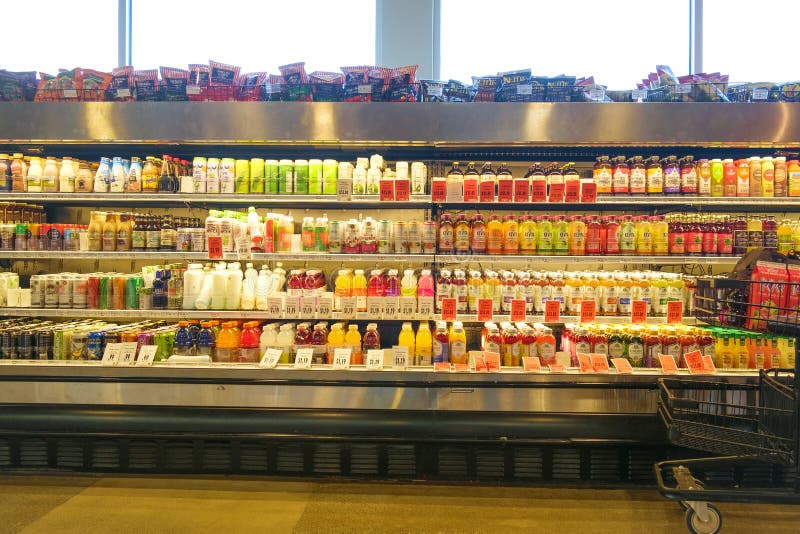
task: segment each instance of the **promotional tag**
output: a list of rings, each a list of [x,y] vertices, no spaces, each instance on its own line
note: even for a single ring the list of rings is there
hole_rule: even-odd
[[[500,356],[498,353],[490,352],[484,352],[484,356],[483,356],[488,372],[500,372]]]
[[[539,357],[523,357],[523,368],[524,372],[541,372],[541,363]]]
[[[544,323],[556,323],[560,322],[560,308],[561,304],[560,301],[554,300],[545,301],[545,308]]]
[[[369,370],[382,370],[384,363],[384,354],[382,349],[368,349],[367,354],[366,368]]]
[[[678,324],[682,323],[683,319],[683,301],[668,301],[667,304],[667,315],[666,322],[669,324]]]
[[[530,185],[527,179],[518,179],[514,181],[514,187],[513,196],[514,202],[528,202],[530,199]]]
[[[121,343],[108,343],[105,348],[101,362],[102,366],[114,366],[118,364],[119,358],[122,350]]]
[[[445,298],[441,300],[442,304],[442,321],[452,322],[456,320],[457,310],[457,302],[455,298]]]
[[[138,356],[136,363],[136,366],[152,366],[158,347],[155,345],[145,345],[140,348]]]
[[[505,202],[503,203],[511,202],[513,197],[513,180],[509,179],[500,179],[498,182],[498,202]]]
[[[437,362],[435,363],[434,364],[434,372],[450,372],[451,370],[451,364],[448,362]]]
[[[578,353],[578,357],[580,368],[581,373],[593,373],[594,369],[591,356],[588,354]]]
[[[464,179],[463,198],[464,202],[474,202],[478,201],[479,197],[478,187],[479,187],[477,179]]]
[[[117,365],[120,366],[134,366],[136,362],[136,350],[138,346],[138,342],[125,342],[121,344],[121,350]]]
[[[684,354],[684,360],[685,360],[690,373],[691,374],[700,374],[704,373],[705,366],[702,353],[697,350]]]
[[[410,197],[410,185],[409,180],[405,179],[399,179],[394,181],[394,201],[409,201]]]
[[[258,366],[262,368],[267,368],[271,369],[276,367],[279,362],[282,355],[282,350],[280,349],[271,348],[266,350]]]
[[[663,374],[674,374],[678,372],[678,368],[673,356],[672,355],[660,354],[659,359]]]
[[[346,178],[338,177],[337,182],[337,202],[350,202],[352,199],[352,178]]]
[[[386,180],[382,179],[379,183],[379,197],[380,201],[393,201],[395,197],[395,193],[394,188],[395,184],[394,180]]]
[[[551,373],[565,373],[566,371],[565,366],[560,364],[552,364],[548,366],[550,374]]]
[[[575,203],[579,202],[580,198],[580,180],[569,180],[565,185],[565,202],[570,203]]]
[[[586,181],[581,183],[581,202],[586,203],[595,203],[597,198],[597,187],[595,183]]]
[[[345,370],[350,368],[351,354],[351,348],[347,347],[345,348],[336,348],[334,351],[334,356],[333,369],[343,369]]]
[[[593,368],[596,373],[609,373],[609,365],[607,356],[603,354],[590,354],[591,362]]]
[[[535,179],[532,181],[532,185],[531,202],[546,202],[547,198],[547,184],[546,180]]]
[[[478,310],[477,315],[477,320],[482,323],[493,320],[493,299],[489,298],[481,298],[477,300],[477,306]]]
[[[222,238],[219,236],[210,236],[207,238],[208,254],[208,259],[216,260],[223,259],[223,255]]]
[[[457,364],[453,364],[453,371],[456,372],[470,372],[470,368],[469,364],[463,363],[455,363]]]
[[[431,198],[432,202],[443,202],[446,200],[447,192],[447,185],[445,180],[433,180],[431,184]]]
[[[480,182],[480,203],[489,203],[495,201],[495,183],[492,181],[485,182]]]
[[[554,203],[552,202],[559,203],[564,202],[564,183],[560,184],[556,183],[550,185],[549,202]]]
[[[303,348],[297,350],[294,365],[294,369],[310,369],[312,364],[313,358],[313,348]]]
[[[709,355],[702,355],[703,367],[703,372],[707,374],[712,374],[716,371],[714,363],[712,357]]]
[[[392,348],[393,354],[393,370],[405,370],[408,366],[409,352],[408,347],[402,346],[395,346]]]
[[[454,182],[456,183],[446,183],[446,202],[462,202],[464,198],[463,193],[463,183]]]
[[[510,318],[511,322],[526,322],[526,300],[522,299],[513,299],[511,303],[511,316]]]
[[[588,300],[582,300],[580,310],[580,323],[590,323],[595,321],[596,313],[596,309],[595,302],[592,298]]]
[[[647,312],[648,302],[641,300],[632,301],[631,320],[632,323],[637,324],[645,323],[647,319]]]
[[[629,374],[633,373],[633,369],[630,363],[627,359],[623,358],[612,358],[612,363],[619,374]]]
[[[488,371],[485,359],[483,356],[475,356],[474,359],[475,367],[475,371],[478,372],[486,372]]]

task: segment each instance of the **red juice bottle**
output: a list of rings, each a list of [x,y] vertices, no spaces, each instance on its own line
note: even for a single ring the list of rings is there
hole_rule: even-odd
[[[696,169],[693,156],[685,156],[681,161],[680,167],[681,181],[681,193],[685,195],[696,195],[698,191],[698,183]]]
[[[441,254],[453,254],[454,250],[454,228],[449,214],[442,214],[440,220],[438,232],[438,252]]]
[[[600,255],[602,251],[602,246],[601,225],[597,216],[592,215],[586,218],[586,227],[585,250],[585,255]]]
[[[484,345],[484,352],[493,352],[498,354],[502,354],[502,337],[498,328],[495,324],[491,324],[487,329],[486,339]]]
[[[684,225],[685,231],[685,251],[687,255],[696,256],[701,255],[702,251],[702,229],[699,221],[695,219],[688,220]]]
[[[619,239],[620,225],[617,217],[613,216],[609,216],[607,225],[606,226],[606,236],[604,249],[606,254],[611,255],[616,255],[620,253],[619,244]]]
[[[520,324],[521,358],[528,357],[534,357],[538,356],[537,338],[534,329],[527,325]]]
[[[436,303],[436,311],[442,311],[442,299],[455,297],[452,282],[452,274],[450,270],[446,269],[441,269],[437,275],[435,303]]]
[[[377,327],[377,323],[369,323],[366,328],[366,330],[362,341],[363,347],[363,351],[366,352],[367,350],[380,349],[380,336]]]
[[[389,297],[396,297],[400,296],[400,284],[398,276],[398,269],[390,269],[387,274],[383,281],[384,287],[384,296]]]
[[[577,367],[579,366],[578,354],[591,354],[591,342],[587,330],[583,328],[579,328],[575,335],[574,343],[573,344],[574,350],[572,354],[572,366]]]
[[[367,297],[381,297],[385,296],[384,282],[382,270],[376,269],[371,271],[367,286]]]
[[[732,225],[729,219],[727,217],[718,223],[718,236],[717,243],[718,247],[717,252],[720,255],[725,255],[729,256],[733,254],[733,234]]]
[[[713,218],[709,218],[701,223],[702,233],[702,251],[703,255],[714,255],[717,253],[718,245],[717,225]]]
[[[521,364],[521,340],[516,328],[512,327],[503,329],[502,336],[503,342],[502,365],[506,367],[510,367],[514,366],[519,367]]]
[[[545,326],[545,329],[540,332],[537,337],[537,342],[540,360],[543,366],[554,364],[556,363],[556,341],[551,329]]]
[[[685,246],[686,236],[683,222],[679,218],[675,217],[668,222],[669,234],[669,254],[678,255],[683,255],[686,253]]]
[[[749,241],[749,237],[746,219],[742,216],[738,216],[734,223],[732,224],[733,232],[733,254],[740,257],[746,253]]]

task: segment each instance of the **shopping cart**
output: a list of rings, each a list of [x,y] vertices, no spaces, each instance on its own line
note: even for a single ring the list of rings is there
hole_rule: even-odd
[[[654,466],[659,491],[667,498],[677,500],[686,511],[686,524],[689,532],[707,534],[718,532],[722,525],[722,514],[711,502],[800,504],[800,477],[797,470],[799,464],[800,386],[797,379],[797,358],[793,358],[795,369],[760,369],[756,385],[741,385],[721,382],[660,379],[659,414],[667,429],[670,441],[675,445],[710,453],[714,456],[660,462]],[[765,293],[800,291],[800,284],[784,282],[777,288],[772,283],[714,278],[698,280],[696,303],[698,316],[710,324],[748,328],[755,331],[797,336],[800,329],[797,311],[783,301],[764,299]],[[760,472],[762,476],[753,476],[751,471]]]

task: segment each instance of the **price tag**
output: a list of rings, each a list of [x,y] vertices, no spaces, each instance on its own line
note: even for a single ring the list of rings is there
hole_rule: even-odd
[[[383,298],[379,297],[368,297],[368,307],[367,305],[368,312],[371,317],[377,318],[381,315],[383,308]]]
[[[461,202],[464,200],[463,189],[463,183],[446,183],[446,200],[449,202]]]
[[[434,372],[450,372],[451,370],[451,364],[448,362],[437,362],[435,363],[434,364]]]
[[[416,314],[417,300],[415,297],[410,297],[406,296],[404,297],[400,297],[400,314],[405,318],[411,317]]]
[[[474,358],[475,370],[477,372],[487,372],[487,365],[484,357],[482,356],[475,356]]]
[[[394,198],[397,201],[409,201],[410,197],[410,184],[409,180],[405,179],[400,179],[395,181],[395,185]]]
[[[297,350],[294,365],[294,369],[310,369],[312,364],[313,358],[313,348],[302,348]]]
[[[764,101],[768,99],[768,95],[769,93],[768,89],[762,88],[753,89],[752,96],[752,100],[756,101],[760,100]]]
[[[510,318],[511,322],[526,322],[526,300],[522,299],[513,299],[511,303],[511,316]]]
[[[635,324],[645,323],[647,319],[647,301],[637,300],[632,302],[631,322]]]
[[[301,313],[303,317],[310,317],[314,315],[316,311],[316,297],[312,296],[305,296],[301,298]]]
[[[595,300],[591,299],[585,299],[587,300],[582,300],[580,310],[580,323],[590,323],[595,321],[596,315],[596,309]]]
[[[500,372],[500,357],[499,353],[491,352],[484,352],[483,356],[488,372]]]
[[[457,310],[457,300],[454,298],[445,298],[441,300],[442,304],[442,309],[441,320],[450,322],[456,320]]]
[[[118,361],[117,365],[122,366],[134,366],[136,362],[136,351],[139,343],[133,342],[126,342],[121,344],[121,352]]]
[[[463,363],[455,363],[457,364],[453,364],[453,371],[456,372],[470,372],[471,370],[469,364]]]
[[[480,188],[479,199],[481,203],[489,203],[495,201],[495,184],[492,180],[487,182],[480,182]]]
[[[645,89],[637,89],[631,91],[631,99],[635,102],[642,101],[646,100],[647,96],[647,90]]]
[[[197,95],[201,94],[201,87],[196,85],[188,85],[186,88],[187,95]],[[122,89],[117,89],[117,96],[120,97],[119,91],[124,91]],[[130,94],[130,89],[124,89],[124,90],[128,92],[128,97]]]
[[[418,314],[423,317],[428,317],[432,318],[434,311],[434,297],[418,297]]]
[[[498,181],[498,202],[511,202],[513,197],[513,180],[509,179],[502,179]]]
[[[541,372],[541,363],[539,357],[523,357],[523,368],[524,372]]]
[[[608,359],[606,355],[602,354],[592,354],[590,355],[592,366],[595,372],[600,373],[609,373],[609,368]]]
[[[580,181],[576,180],[571,180],[565,184],[565,203],[575,203],[579,202],[580,198]]]
[[[546,202],[547,198],[547,185],[546,180],[540,179],[534,179],[532,182],[532,187],[531,202]]]
[[[678,94],[686,94],[691,92],[691,85],[689,84],[677,84],[675,87],[675,93]]]
[[[125,98],[131,96],[131,92],[129,88],[117,88],[116,93],[117,98]],[[200,86],[187,86],[187,94],[200,94]],[[196,92],[190,92],[190,89],[196,90]]]
[[[703,374],[705,366],[703,360],[703,354],[699,351],[692,351],[684,355],[684,358],[689,369],[690,374]]]
[[[549,202],[554,202],[559,203],[564,202],[564,183],[550,184]]]
[[[140,348],[136,364],[136,366],[152,366],[158,347],[155,345],[145,345]]]
[[[518,179],[514,181],[514,190],[513,194],[514,202],[528,202],[530,199],[530,185],[527,179]]]
[[[561,305],[560,301],[554,300],[545,301],[545,308],[544,323],[556,323],[560,322],[560,309]]]
[[[409,355],[408,352],[408,347],[402,346],[395,346],[392,348],[393,354],[393,370],[405,370],[408,366]]]
[[[258,366],[262,368],[267,368],[271,369],[276,367],[282,355],[282,350],[273,348],[266,350]]]
[[[550,373],[565,373],[566,369],[564,365],[558,364],[552,364],[548,366]]]
[[[447,198],[447,185],[445,180],[440,179],[438,180],[433,180],[431,184],[431,198],[432,202],[444,202]]]
[[[583,373],[594,373],[594,368],[592,363],[592,359],[590,354],[579,353],[578,356],[577,354],[580,367],[580,371]]]
[[[120,343],[108,343],[105,348],[105,350],[101,362],[102,366],[114,366],[118,364],[118,363],[122,348]]]
[[[633,369],[630,363],[627,359],[623,358],[614,358],[611,360],[616,370],[620,374],[629,374],[633,373]]]
[[[478,183],[478,179],[465,179],[463,189],[463,198],[464,202],[476,202],[479,198]]]
[[[360,84],[357,86],[357,90],[358,94],[371,94],[372,92],[372,85],[370,84]]]
[[[590,100],[599,101],[603,101],[605,98],[605,89],[601,87],[599,88],[594,88],[589,91],[589,96]]]
[[[351,201],[352,197],[352,178],[345,178],[339,177],[337,180],[337,202],[347,202]]]
[[[673,356],[672,355],[660,354],[659,359],[663,374],[674,374],[678,372],[678,368]]]
[[[382,179],[379,183],[379,195],[380,201],[393,201],[395,193],[394,192],[394,180],[386,180]]]
[[[383,350],[379,349],[371,349],[367,351],[367,355],[366,368],[369,370],[382,370],[384,362],[384,355]]]
[[[340,300],[342,314],[347,318],[351,318],[355,316],[356,312],[356,297],[342,297]]]
[[[223,259],[223,255],[222,238],[219,236],[211,236],[207,238],[208,252],[208,258],[215,260],[219,259]]]
[[[712,374],[716,371],[714,363],[712,357],[709,355],[702,355],[703,367],[703,372],[708,374]]]
[[[299,305],[299,297],[288,295],[286,296],[284,308],[287,318],[295,318],[298,316],[300,308]]]
[[[283,298],[279,296],[271,296],[267,298],[267,306],[269,314],[273,318],[282,318],[283,302]]]
[[[667,304],[667,315],[666,322],[669,324],[677,323],[678,324],[682,323],[683,317],[683,301],[669,301]]]
[[[595,203],[597,198],[597,185],[593,182],[582,182],[581,187],[581,202],[586,203]]]
[[[427,88],[427,92],[428,96],[433,97],[441,97],[443,94],[443,87],[440,85],[436,86],[428,86]]]
[[[351,354],[351,348],[347,347],[348,348],[338,348],[334,350],[334,357],[333,368],[336,369],[345,369],[345,370],[350,368]]]
[[[397,317],[399,308],[399,297],[384,297],[383,302],[382,310],[381,314],[383,318],[392,319]]]
[[[532,95],[532,84],[521,84],[516,86],[517,95]]]
[[[484,323],[482,322],[492,321],[493,317],[493,299],[489,298],[482,298],[477,300],[477,309],[478,307],[477,318],[478,322]]]
[[[320,296],[318,300],[317,306],[318,314],[319,318],[327,318],[331,315],[333,307],[333,298],[330,296]]]
[[[76,89],[63,89],[63,97],[66,98],[77,98],[78,94]]]

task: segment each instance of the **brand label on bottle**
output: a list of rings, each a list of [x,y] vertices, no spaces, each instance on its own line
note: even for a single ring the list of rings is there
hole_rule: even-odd
[[[597,193],[607,193],[611,192],[612,188],[612,176],[609,170],[605,168],[602,168],[597,170],[594,175],[596,186],[597,184]]]
[[[646,190],[647,182],[647,178],[646,173],[644,169],[632,169],[630,175],[630,192],[636,194],[644,193]]]
[[[636,367],[640,367],[643,365],[644,357],[644,348],[643,344],[636,342],[631,342],[628,346],[628,358],[631,364]]]
[[[612,189],[614,193],[628,193],[630,185],[630,173],[628,169],[617,169],[613,175]]]

